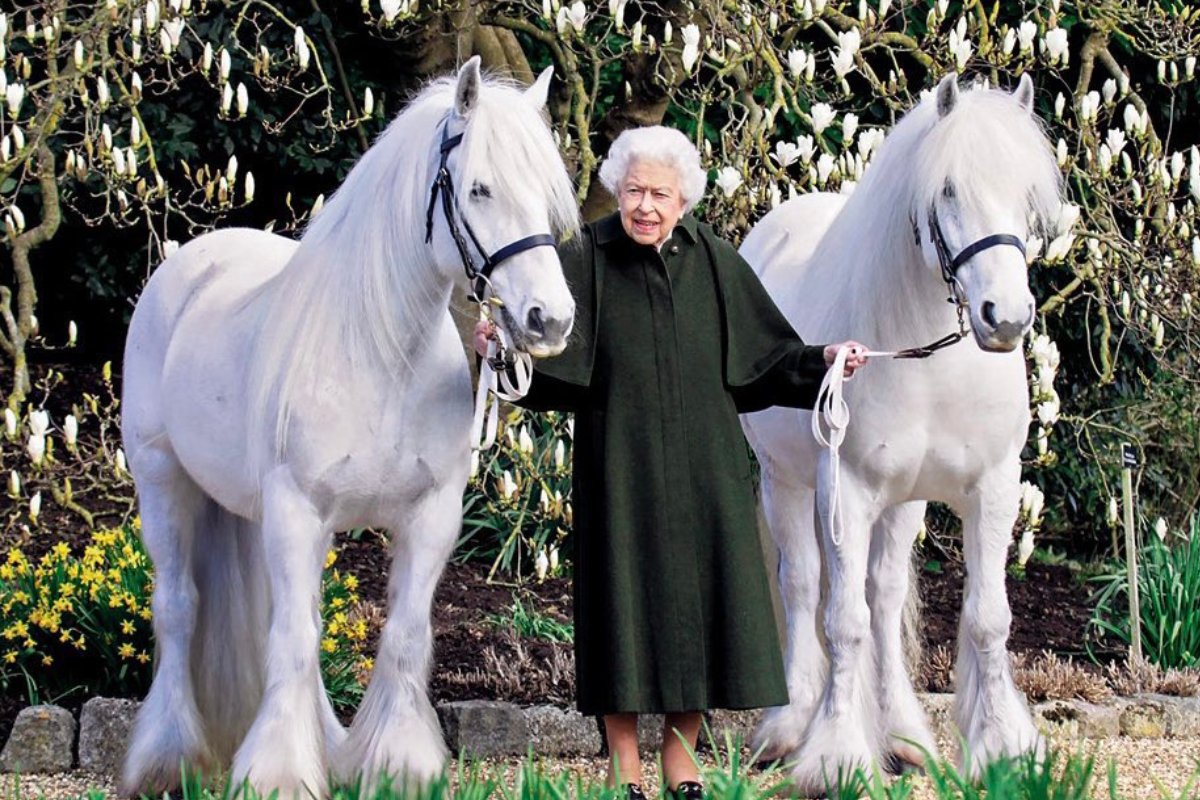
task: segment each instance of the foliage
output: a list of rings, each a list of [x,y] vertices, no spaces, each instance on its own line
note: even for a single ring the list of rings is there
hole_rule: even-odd
[[[1188,533],[1147,537],[1150,541],[1138,552],[1138,585],[1143,655],[1148,661],[1162,668],[1195,667],[1200,656],[1200,518],[1193,515]],[[1097,634],[1112,637],[1128,647],[1131,640],[1127,576],[1123,566],[1095,579],[1103,588],[1097,593],[1092,625]]]
[[[0,691],[26,693],[30,702],[48,701],[74,692],[104,696],[140,696],[148,688],[152,675],[152,614],[150,601],[153,585],[151,565],[139,537],[140,525],[136,519],[132,525],[93,533],[82,555],[74,555],[63,541],[33,563],[18,546],[9,549],[0,570],[0,633],[4,644],[0,660]],[[331,552],[324,581],[322,615],[325,626],[321,661],[324,680],[336,707],[353,707],[362,693],[362,679],[371,666],[361,653],[369,630],[358,598],[356,578],[330,569],[337,555]]]
[[[574,640],[574,625],[570,622],[564,622],[551,615],[542,612],[532,605],[526,606],[515,592],[512,605],[507,614],[489,615],[488,622],[494,627],[512,630],[517,636],[569,644]]]
[[[554,575],[560,567],[560,548],[564,548],[573,523],[569,469],[574,424],[569,416],[552,412],[540,415],[513,408],[503,422],[503,429],[494,447],[473,458],[472,476],[466,492],[462,533],[457,548],[458,558],[490,561],[493,576],[498,570],[519,577]]]

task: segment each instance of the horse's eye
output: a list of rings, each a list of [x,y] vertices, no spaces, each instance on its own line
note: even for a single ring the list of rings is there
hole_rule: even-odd
[[[944,198],[951,200],[955,199],[956,195],[956,191],[953,184],[948,180],[943,187],[942,194]]]
[[[484,198],[490,198],[492,194],[490,189],[487,185],[476,182],[478,183],[474,183],[470,191],[470,195],[473,199]]]

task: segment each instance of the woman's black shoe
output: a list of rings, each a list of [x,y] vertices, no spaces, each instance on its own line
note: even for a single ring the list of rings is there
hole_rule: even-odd
[[[624,784],[626,800],[647,800],[646,796],[640,784],[636,783],[627,783],[629,784]]]
[[[704,792],[703,785],[698,782],[690,781],[685,781],[678,784],[671,794],[674,796],[675,800],[703,800]]]

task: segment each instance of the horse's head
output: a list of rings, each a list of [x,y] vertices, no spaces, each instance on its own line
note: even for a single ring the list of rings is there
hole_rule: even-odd
[[[929,268],[952,284],[952,292],[968,305],[972,330],[979,347],[991,351],[1012,351],[1034,323],[1035,303],[1029,288],[1024,241],[1058,211],[1060,178],[1048,140],[1032,110],[1034,85],[1026,74],[1014,93],[981,89],[960,92],[955,74],[943,78],[929,102],[936,105],[936,118],[922,142],[917,157],[918,184],[912,213],[922,255]]]
[[[427,221],[437,264],[481,300],[492,301],[498,312],[495,316],[514,347],[538,357],[553,356],[563,351],[574,320],[574,302],[564,279],[555,243],[558,236],[578,230],[578,213],[573,188],[543,112],[552,73],[550,67],[525,91],[481,76],[478,56],[463,65],[454,84],[453,104],[434,146],[434,164],[439,165]]]

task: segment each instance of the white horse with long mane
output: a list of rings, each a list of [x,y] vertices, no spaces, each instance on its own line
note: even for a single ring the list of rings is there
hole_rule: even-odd
[[[460,531],[462,494],[468,477],[472,399],[468,365],[448,308],[452,285],[467,282],[503,302],[498,320],[514,347],[539,357],[562,351],[575,310],[550,235],[574,232],[580,223],[573,188],[544,116],[550,69],[527,91],[481,75],[476,57],[453,78],[434,82],[412,101],[362,158],[298,242],[254,230],[225,230],[198,237],[169,258],[151,277],[132,317],[125,356],[123,434],[140,500],[142,535],[156,570],[153,606],[158,661],[155,679],[135,724],[122,781],[123,792],[158,792],[179,784],[181,762],[212,769],[232,761],[232,780],[286,796],[325,793],[328,773],[373,786],[382,775],[426,778],[442,768],[447,752],[426,688],[431,652],[431,594]],[[369,687],[350,731],[340,726],[321,683],[319,597],[323,562],[334,532],[363,526],[387,527],[393,541],[388,614]]]
[[[744,417],[744,427],[762,465],[762,494],[768,522],[781,556],[780,583],[787,619],[786,659],[790,705],[768,711],[756,734],[756,745],[795,763],[794,776],[805,791],[822,794],[842,770],[895,760],[918,765],[936,746],[908,676],[903,651],[901,617],[909,587],[911,549],[929,500],[946,503],[963,518],[967,579],[958,644],[955,717],[966,744],[964,758],[973,773],[996,755],[1023,753],[1041,746],[1027,708],[1013,684],[1006,644],[1011,618],[1005,588],[1005,559],[1019,507],[1020,454],[1031,421],[1021,340],[1035,318],[1022,241],[1058,216],[1061,182],[1049,142],[1032,112],[1033,86],[1027,75],[1014,93],[981,89],[960,91],[954,74],[895,125],[852,195],[810,194],[788,202],[768,214],[747,236],[741,251],[799,333],[810,342],[858,339],[881,351],[923,346],[961,328],[948,293],[963,304],[975,342],[949,347],[924,360],[877,359],[844,389],[851,419],[840,449],[840,478],[830,451],[819,449],[810,432],[810,412],[776,408]],[[822,564],[828,593],[822,597]]]

